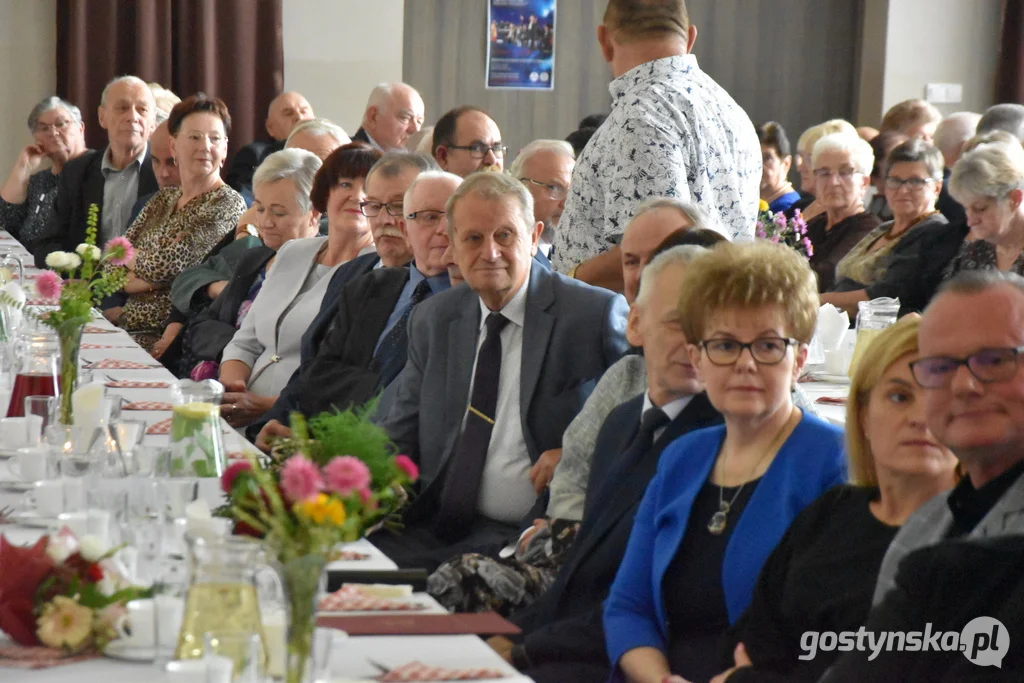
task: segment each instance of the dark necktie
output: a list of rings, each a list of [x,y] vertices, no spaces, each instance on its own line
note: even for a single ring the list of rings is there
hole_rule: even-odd
[[[491,313],[486,320],[486,337],[478,352],[470,403],[467,409],[464,428],[446,468],[443,487],[440,493],[439,510],[434,531],[443,539],[456,540],[466,535],[475,516],[480,485],[496,415],[502,355],[501,332],[509,320],[499,313]]]
[[[378,387],[386,387],[395,379],[405,365],[408,347],[407,331],[408,321],[414,306],[421,302],[431,294],[429,282],[425,279],[418,283],[414,289],[408,306],[401,316],[382,339],[374,356],[374,366],[380,377]]]
[[[600,482],[593,482],[597,485],[595,491],[588,493],[585,508],[584,527],[589,526],[586,522],[591,521],[598,515],[589,514],[595,504],[600,505],[602,501],[616,495],[615,490],[641,457],[652,448],[654,441],[654,434],[659,428],[664,427],[670,422],[670,418],[660,408],[652,407],[643,412],[639,429],[637,435],[606,473]]]

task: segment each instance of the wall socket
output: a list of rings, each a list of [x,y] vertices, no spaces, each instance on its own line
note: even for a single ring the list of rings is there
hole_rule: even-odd
[[[962,84],[956,83],[931,83],[926,85],[925,90],[925,100],[934,104],[954,104],[962,102]]]

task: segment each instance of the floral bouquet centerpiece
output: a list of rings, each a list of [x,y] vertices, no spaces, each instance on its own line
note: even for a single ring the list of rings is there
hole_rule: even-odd
[[[807,224],[798,208],[794,211],[794,215],[790,220],[782,213],[774,213],[770,211],[767,203],[761,199],[757,221],[755,234],[757,238],[766,239],[776,243],[781,243],[793,248],[809,259],[813,254],[813,247],[807,232]]]
[[[397,511],[407,499],[405,488],[418,477],[417,467],[408,457],[395,454],[395,448],[384,431],[367,418],[374,408],[374,403],[363,409],[318,415],[307,422],[300,414],[291,415],[292,438],[276,441],[270,458],[262,460],[252,456],[227,466],[221,484],[229,499],[224,513],[236,522],[236,531],[262,537],[269,553],[277,559],[289,606],[287,681],[291,683],[302,681],[311,646],[315,608],[324,569],[338,544],[358,540],[369,529]]]
[[[94,204],[89,206],[85,242],[77,246],[75,252],[54,251],[46,256],[46,265],[51,269],[39,273],[33,280],[40,299],[56,302],[58,308],[36,318],[56,330],[60,346],[60,423],[72,425],[72,396],[77,378],[79,353],[82,331],[91,319],[91,310],[106,297],[122,289],[127,279],[126,265],[134,258],[134,248],[125,237],[116,237],[110,240],[102,252],[95,244],[97,235],[98,207]]]
[[[15,546],[0,535],[0,628],[17,643],[26,646],[42,646],[73,653],[101,650],[118,635],[114,625],[125,612],[124,605],[131,600],[148,596],[150,591],[129,584],[114,557],[119,548],[106,548],[96,537],[86,536],[79,540],[65,530],[53,537],[44,536],[35,545],[28,547]]]

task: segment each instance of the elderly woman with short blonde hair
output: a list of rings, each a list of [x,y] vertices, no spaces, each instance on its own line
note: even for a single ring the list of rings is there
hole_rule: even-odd
[[[816,199],[825,206],[825,211],[807,223],[807,234],[813,246],[810,264],[817,277],[819,292],[829,291],[835,282],[837,265],[854,246],[879,225],[879,219],[864,208],[864,193],[869,183],[874,157],[870,144],[854,134],[836,133],[821,138],[814,146],[812,162],[816,186]]]
[[[995,269],[1024,274],[1024,149],[1016,142],[992,141],[978,144],[962,155],[953,168],[949,183],[950,194],[966,209],[970,233],[945,271],[948,278],[963,270],[982,270]]]
[[[608,652],[616,681],[660,681],[673,674],[688,680],[706,680],[722,669],[718,656],[727,632],[748,606],[758,572],[796,515],[826,490],[845,480],[841,430],[801,411],[793,405],[791,388],[804,365],[816,323],[819,305],[815,277],[804,258],[788,247],[762,241],[753,243],[723,243],[687,266],[680,289],[679,312],[691,360],[713,406],[724,416],[725,425],[692,432],[668,445],[637,512],[629,544],[605,605],[604,623]]]
[[[919,316],[908,316],[886,330],[868,348],[852,379],[846,414],[846,440],[851,484],[832,488],[801,513],[763,566],[749,607],[730,634],[728,670],[714,679],[713,683],[771,680],[816,681],[837,658],[837,652],[820,652],[811,660],[800,658],[802,634],[809,631],[856,631],[866,622],[878,571],[888,546],[904,521],[929,499],[955,485],[957,458],[936,440],[925,423],[924,390],[914,381],[911,365],[918,357]]]

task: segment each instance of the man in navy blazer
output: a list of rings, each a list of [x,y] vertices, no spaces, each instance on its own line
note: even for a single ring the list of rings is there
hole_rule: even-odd
[[[378,532],[371,539],[401,566],[433,568],[450,556],[513,538],[538,502],[528,472],[543,451],[560,447],[562,435],[602,373],[628,350],[625,334],[626,304],[621,296],[580,283],[536,265],[533,259],[543,225],[533,221],[532,197],[520,182],[502,173],[483,171],[470,175],[447,202],[448,229],[456,260],[466,283],[416,306],[409,321],[408,362],[390,390],[394,397],[381,421],[401,453],[407,454],[421,467],[418,494],[404,514],[406,527],[400,535]]]
[[[690,245],[672,248],[656,258],[644,272],[639,295],[630,312],[627,337],[632,345],[643,348],[649,391],[616,407],[607,417],[598,435],[587,486],[587,496],[581,528],[552,586],[531,605],[513,615],[512,620],[524,630],[517,643],[503,638],[491,639],[492,646],[538,683],[605,680],[610,668],[605,650],[601,603],[611,586],[627,545],[637,507],[657,469],[659,457],[666,445],[688,432],[721,423],[721,417],[708,400],[687,355],[687,341],[678,324],[677,294],[687,262],[707,252],[704,248]]]
[[[113,237],[124,235],[128,228],[133,206],[139,197],[155,192],[158,188],[150,159],[148,141],[156,127],[155,117],[156,107],[152,94],[145,82],[135,76],[122,76],[111,81],[104,89],[98,111],[100,124],[108,133],[108,146],[102,150],[91,150],[66,164],[59,178],[56,205],[45,236],[32,246],[36,266],[44,269],[46,256],[53,251],[72,251],[84,241],[89,207],[94,203],[99,209],[96,244],[100,246]]]

